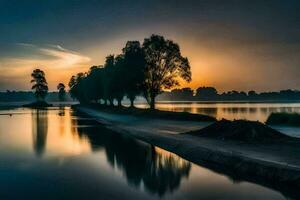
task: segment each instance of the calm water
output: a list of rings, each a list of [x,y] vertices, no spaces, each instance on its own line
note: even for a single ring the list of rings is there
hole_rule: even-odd
[[[284,195],[277,191],[255,184],[240,180],[238,181],[187,161],[169,152],[148,144],[122,136],[94,123],[92,119],[79,117],[69,108],[62,109],[41,110],[21,109],[0,111],[0,199],[128,199],[250,199],[285,199]]]
[[[192,102],[157,102],[157,108],[163,110],[180,112],[184,111],[185,112],[189,112],[193,113],[204,114],[216,117],[218,120],[223,118],[231,120],[235,119],[239,119],[258,120],[264,123],[272,112],[286,112],[291,113],[293,112],[300,113],[300,103],[214,103]],[[145,103],[137,106],[140,107],[146,107]]]

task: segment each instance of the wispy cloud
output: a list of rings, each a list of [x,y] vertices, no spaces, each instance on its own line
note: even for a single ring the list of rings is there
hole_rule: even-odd
[[[88,63],[90,60],[90,58],[82,55],[76,52],[65,49],[58,45],[56,47],[58,48],[54,49],[46,48],[41,48],[40,51],[42,53],[45,55],[51,56],[55,58],[50,61],[51,63],[52,61],[53,67],[63,68],[67,68],[74,67],[74,65],[79,65]]]
[[[28,83],[27,79],[30,79],[30,75],[31,71],[35,68],[39,68],[43,69],[46,73],[47,77],[50,87],[55,88],[55,84],[59,81],[66,82],[71,75],[80,71],[88,67],[91,60],[89,57],[83,55],[78,52],[67,49],[59,45],[48,44],[46,45],[40,45],[24,43],[18,43],[14,45],[14,50],[8,55],[4,57],[0,58],[0,79],[2,80],[0,83],[0,90],[6,89],[9,85],[20,86],[20,88],[24,89],[24,82]]]

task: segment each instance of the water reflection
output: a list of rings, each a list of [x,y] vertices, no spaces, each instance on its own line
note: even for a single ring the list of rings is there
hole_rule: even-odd
[[[154,146],[119,134],[107,129],[102,126],[93,126],[85,127],[86,120],[73,120],[74,125],[77,129],[78,134],[82,137],[86,136],[88,138],[94,152],[100,151],[104,151],[108,162],[112,168],[120,170],[126,179],[128,184],[139,189],[144,189],[150,193],[162,197],[168,194],[172,194],[176,191],[179,190],[183,180],[188,179],[191,172],[192,164],[176,155]],[[202,162],[199,165],[218,173],[224,175],[235,185],[243,184],[245,180],[263,185],[280,191],[286,195],[294,197],[294,190],[288,190],[285,188],[279,188],[274,186],[252,178],[243,174],[239,174],[234,170],[208,163]],[[204,196],[213,192],[212,188],[208,191],[202,191],[206,194],[201,194]],[[203,184],[203,180],[196,180]],[[212,176],[210,178],[214,179],[216,177]],[[194,193],[198,189],[194,188]]]
[[[43,110],[37,109],[38,110],[33,110],[32,115],[32,130],[33,144],[33,148],[37,156],[42,156],[45,151],[47,139],[48,127],[48,112],[47,110]]]
[[[140,188],[144,187],[145,191],[162,196],[168,192],[172,192],[179,188],[182,178],[187,178],[191,168],[191,164],[187,161],[173,154],[153,146],[116,133],[113,133],[109,130],[103,127],[97,126],[87,128],[83,126],[82,121],[78,121],[74,120],[75,126],[78,127],[78,133],[83,136],[84,135],[88,137],[94,151],[104,149],[108,163],[114,168],[117,168],[121,170],[126,178],[129,184],[135,187]]]
[[[86,137],[79,137],[76,127],[73,127],[72,121],[73,117],[69,108],[60,107],[54,110],[41,109],[31,110],[31,130],[33,149],[36,156],[40,157],[44,156],[67,155],[76,155],[81,153],[90,151],[90,146],[88,142]],[[24,134],[23,137],[27,137]]]
[[[209,107],[205,108],[197,108],[196,114],[197,113],[199,113],[212,116],[215,117],[217,117],[217,108]]]
[[[157,102],[157,108],[161,110],[173,111],[178,112],[186,112],[202,114],[209,115],[217,118],[218,120],[223,118],[231,120],[236,119],[245,119],[257,121],[265,122],[269,115],[273,112],[286,112],[291,113],[293,112],[300,113],[300,103],[225,103],[219,102],[221,103],[187,102]],[[145,105],[141,104],[137,107],[146,107]]]
[[[282,195],[275,191],[261,186],[260,182],[252,184],[243,180],[255,181],[238,175],[236,171],[231,169],[223,169],[218,166],[213,166],[203,163],[194,164],[185,160],[178,156],[149,144],[128,138],[111,131],[96,123],[92,119],[74,114],[70,108],[56,108],[48,110],[19,109],[17,115],[8,116],[4,115],[0,116],[0,196],[6,199],[61,199],[84,199],[88,195],[90,199],[168,199],[278,199],[283,199]],[[275,190],[282,191],[282,187]],[[294,197],[288,193],[287,197]]]

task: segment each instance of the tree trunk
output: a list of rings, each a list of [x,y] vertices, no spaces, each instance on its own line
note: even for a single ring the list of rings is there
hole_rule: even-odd
[[[130,107],[133,108],[134,106],[134,104],[135,96],[131,96],[130,98],[129,96],[130,103]]]
[[[110,106],[114,106],[113,101],[112,99],[109,99],[109,102]]]
[[[130,107],[133,108],[134,106],[134,100],[132,98],[130,101]]]
[[[118,105],[118,107],[121,107],[123,105],[121,103],[122,99],[117,99]]]
[[[155,108],[155,95],[151,95],[150,104],[150,109],[154,110]]]

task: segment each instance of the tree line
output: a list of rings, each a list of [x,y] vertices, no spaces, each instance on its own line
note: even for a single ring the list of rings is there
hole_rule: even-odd
[[[169,92],[165,92],[159,96],[158,100],[189,101],[194,101],[192,100],[199,101],[238,101],[236,100],[245,101],[267,101],[265,100],[273,101],[296,100],[300,100],[300,91],[296,90],[286,89],[288,90],[283,90],[276,92],[263,92],[259,93],[253,90],[247,92],[241,91],[236,91],[234,90],[221,93],[218,93],[217,89],[213,87],[200,87],[195,90],[187,87],[187,88],[178,89],[174,89]]]
[[[75,98],[81,103],[89,103],[93,102],[100,103],[102,102],[107,105],[114,105],[115,100],[120,107],[122,99],[126,96],[130,101],[130,105],[134,107],[134,101],[137,96],[144,96],[148,103],[151,109],[155,109],[155,98],[166,89],[170,89],[175,86],[179,86],[179,82],[178,77],[188,82],[191,81],[191,74],[190,65],[188,59],[182,55],[178,44],[159,35],[151,35],[149,38],[145,38],[142,45],[139,41],[127,41],[125,46],[122,50],[122,53],[118,55],[107,55],[104,65],[92,66],[88,72],[79,73],[71,77],[69,84],[71,97]]]
[[[128,98],[132,107],[137,96],[144,96],[148,103],[151,109],[155,108],[156,97],[159,95],[159,100],[179,100],[184,101],[188,100],[221,101],[234,101],[238,100],[245,101],[262,101],[269,100],[273,101],[292,100],[300,100],[300,91],[294,90],[282,90],[278,92],[266,92],[258,93],[252,90],[248,92],[234,90],[225,92],[219,94],[216,88],[212,87],[200,87],[195,90],[190,88],[174,89],[169,92],[163,91],[166,89],[171,89],[176,86],[179,86],[179,78],[189,82],[191,81],[191,72],[188,59],[182,55],[178,44],[159,35],[152,35],[148,38],[145,38],[142,45],[139,41],[127,41],[125,46],[122,50],[122,53],[118,55],[107,55],[104,65],[92,66],[88,72],[82,72],[72,76],[68,84],[70,89],[69,92],[72,98],[76,99],[81,103],[102,103],[113,106],[115,100],[120,107],[124,97]],[[32,89],[37,101],[44,101],[48,91],[48,84],[46,80],[45,73],[39,69],[34,69],[31,75]],[[59,100],[62,101],[66,100],[66,86],[60,82],[57,86]],[[0,99],[8,100],[19,95],[26,97],[26,93],[7,92],[5,93],[0,93]]]

